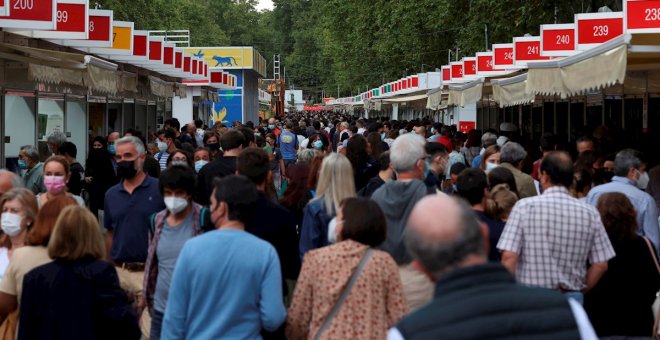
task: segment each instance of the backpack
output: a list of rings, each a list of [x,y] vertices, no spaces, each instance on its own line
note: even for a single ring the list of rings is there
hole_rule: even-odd
[[[200,212],[200,217],[199,223],[202,233],[215,229],[211,220],[210,211],[207,207],[203,207]],[[155,236],[155,220],[158,213],[153,213],[150,217],[150,227],[151,237]]]

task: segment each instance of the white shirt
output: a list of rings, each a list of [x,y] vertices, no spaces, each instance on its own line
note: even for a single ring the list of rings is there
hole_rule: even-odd
[[[577,324],[579,333],[582,340],[597,340],[598,338],[595,332],[585,311],[580,303],[572,299],[568,299],[573,314]],[[403,340],[405,339],[398,329],[396,327],[392,327],[388,332],[387,340]]]

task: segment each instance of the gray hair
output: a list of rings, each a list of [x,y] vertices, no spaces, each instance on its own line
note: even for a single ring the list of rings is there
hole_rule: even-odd
[[[508,142],[501,147],[500,154],[500,163],[509,163],[514,165],[518,163],[523,160],[527,156],[527,152],[525,150],[520,144],[513,142]]]
[[[628,173],[631,168],[639,169],[641,165],[640,153],[636,150],[632,149],[624,149],[616,154],[614,164],[614,173],[616,176],[627,177]]]
[[[430,271],[432,276],[437,280],[443,273],[459,264],[470,255],[485,256],[484,238],[481,232],[481,225],[472,209],[463,201],[458,199],[454,199],[460,207],[460,214],[459,225],[455,226],[457,235],[450,239],[438,239],[421,235],[413,228],[406,228],[404,232],[404,242],[411,255],[422,263],[424,267]]]
[[[132,136],[125,136],[116,141],[115,142],[115,146],[118,147],[121,145],[126,144],[133,144],[136,148],[138,155],[138,156],[142,155],[146,153],[145,147],[143,143],[138,137]]]
[[[66,134],[62,132],[58,131],[54,131],[49,135],[47,139],[47,143],[53,144],[59,149],[67,140]]]
[[[395,172],[399,173],[408,171],[414,169],[418,161],[426,157],[425,145],[426,141],[420,136],[416,134],[405,134],[395,139],[390,149],[390,163]]]
[[[26,157],[34,161],[39,161],[40,157],[38,149],[35,146],[31,145],[25,145],[20,147],[20,152],[22,152],[25,156]]]
[[[4,175],[11,176],[11,180],[12,188],[23,188],[23,182],[20,176],[13,172],[9,171],[5,169],[0,169],[0,178],[6,176]]]
[[[498,137],[497,135],[491,132],[487,132],[485,133],[484,133],[481,139],[482,144],[483,148],[486,148],[492,145],[495,145]]]
[[[315,149],[311,149],[305,148],[300,150],[299,150],[297,154],[298,162],[303,163],[307,163],[307,164],[311,163],[312,159],[318,155],[318,153]]]

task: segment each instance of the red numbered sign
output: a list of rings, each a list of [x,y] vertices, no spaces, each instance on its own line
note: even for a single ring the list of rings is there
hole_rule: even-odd
[[[56,30],[56,18],[57,4],[56,0],[9,0],[8,15],[0,17],[0,27],[7,28],[22,28],[29,29],[52,30]]]
[[[451,76],[452,80],[459,79],[463,77],[463,66],[461,62],[453,62],[455,63],[450,63],[451,67]]]
[[[442,72],[442,78],[443,82],[446,82],[451,80],[451,67],[449,66],[444,66],[441,68]]]
[[[566,56],[574,54],[576,49],[575,34],[575,24],[555,24],[551,25],[541,25],[541,56]]]
[[[587,49],[606,42],[623,34],[623,12],[612,12],[610,13],[597,13],[575,14],[577,28],[576,33],[577,49],[582,50]]]
[[[525,66],[528,61],[532,61],[547,60],[549,57],[541,57],[541,42],[540,37],[517,37],[513,39],[514,43],[514,56],[515,64]]]
[[[466,133],[470,131],[471,130],[476,128],[476,122],[472,121],[460,121],[459,124],[459,131],[463,133]]]
[[[476,57],[477,61],[477,72],[480,73],[488,72],[492,72],[494,71],[493,64],[493,53],[491,52],[478,52]]]
[[[8,16],[10,4],[10,1],[8,0],[0,0],[0,16]]]
[[[88,6],[87,0],[61,0],[57,2],[56,23],[56,31],[61,32],[65,32],[86,33],[88,26],[88,14],[87,10]]]
[[[134,31],[133,40],[133,56],[138,57],[147,57],[149,53],[148,38],[148,31]]]
[[[660,32],[660,0],[624,0],[625,20],[625,26],[630,33],[656,33]]]
[[[463,74],[466,76],[476,76],[477,72],[476,58],[474,57],[467,57],[463,59]]]
[[[494,67],[496,68],[509,69],[514,65],[514,57],[513,44],[493,44],[494,62],[493,68]]]

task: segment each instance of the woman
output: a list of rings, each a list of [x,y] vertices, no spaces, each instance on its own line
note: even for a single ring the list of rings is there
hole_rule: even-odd
[[[488,181],[488,188],[491,192],[497,184],[506,184],[510,190],[519,197],[515,180],[513,173],[509,170],[505,168],[501,167],[497,167],[487,173]]]
[[[192,202],[195,191],[195,175],[191,169],[182,165],[172,165],[163,172],[159,179],[159,187],[167,208],[159,212],[152,218],[153,226],[146,263],[143,293],[146,305],[151,313],[151,339],[159,339],[164,314],[172,276],[177,259],[185,241],[203,232],[203,225],[202,220],[207,217],[207,210],[196,203]],[[145,307],[141,306],[140,311]]]
[[[214,131],[207,131],[204,135],[203,139],[204,145],[210,152],[211,156],[211,161],[221,156],[219,140],[218,134]]]
[[[454,164],[461,163],[467,166],[466,160],[462,153],[460,153],[460,147],[462,144],[461,140],[457,138],[452,139],[452,144],[453,148],[449,154],[447,167],[446,172],[446,179],[451,179],[451,168]]]
[[[68,196],[59,196],[46,203],[38,212],[34,225],[27,234],[26,241],[26,246],[16,249],[11,259],[10,263],[0,284],[0,321],[5,320],[0,335],[13,337],[15,333],[16,323],[18,316],[17,308],[22,296],[24,275],[35,268],[51,261],[46,248],[50,238],[54,224],[62,210],[67,206],[78,204],[73,198]],[[36,213],[36,198],[33,197],[29,205],[33,205]]]
[[[286,333],[289,339],[335,338],[340,339],[386,339],[387,330],[398,322],[407,312],[397,265],[387,253],[373,249],[382,243],[386,236],[386,223],[384,215],[376,203],[366,198],[349,198],[343,201],[337,213],[337,227],[336,231],[338,243],[319,249],[308,252],[305,256],[301,272],[288,313]],[[350,292],[344,292],[363,259],[365,261]],[[328,317],[342,294],[347,294],[347,298],[338,307],[337,312],[331,321]]]
[[[292,213],[296,216],[297,224],[298,227],[302,226],[303,216],[303,210],[308,201],[307,194],[309,192],[308,181],[310,170],[309,166],[305,163],[297,163],[289,166],[288,171],[288,185],[282,196],[280,203]]]
[[[70,179],[71,175],[70,171],[69,164],[65,158],[61,156],[50,156],[44,164],[44,186],[46,187],[47,191],[36,196],[39,207],[43,206],[45,204],[51,199],[61,196],[68,196],[73,198],[81,206],[85,206],[84,200],[79,196],[68,193],[66,189],[66,184]]]
[[[97,216],[98,210],[103,209],[106,191],[118,182],[112,159],[113,155],[108,152],[106,139],[98,135],[93,141],[92,148],[89,153],[86,163],[86,168],[84,181],[86,190],[89,194],[89,198],[90,210]]]
[[[166,163],[168,167],[172,165],[184,165],[194,169],[193,160],[189,152],[185,151],[186,150],[177,149],[169,155]]]
[[[374,160],[380,159],[380,155],[384,152],[384,144],[387,148],[387,144],[382,141],[380,135],[376,132],[372,132],[367,135],[368,148],[370,152],[370,158]]]
[[[472,164],[473,159],[480,153],[481,147],[480,148],[481,142],[481,134],[478,130],[472,129],[467,132],[467,139],[464,145],[461,149],[461,152],[464,156],[468,164]]]
[[[339,203],[344,199],[355,196],[355,189],[353,178],[351,165],[347,158],[340,154],[330,154],[324,158],[321,164],[321,169],[318,178],[318,184],[314,192],[313,199],[305,206],[304,211],[303,222],[300,235],[300,245],[299,247],[301,259],[307,251],[328,245],[328,224],[339,209]],[[313,176],[313,173],[314,167],[310,173],[310,181]]]
[[[325,135],[316,133],[316,134],[311,135],[308,140],[307,147],[308,148],[317,150],[323,153],[326,153],[328,149],[329,145],[329,143]]]
[[[103,240],[97,220],[87,209],[76,206],[69,206],[63,210],[56,223],[48,248],[48,254],[54,261],[36,268],[25,275],[21,305],[18,339],[139,339],[140,333],[136,318],[127,300],[126,295],[121,289],[114,266],[102,260],[105,254]]]
[[[483,170],[487,173],[499,166],[500,160],[500,147],[497,145],[492,145],[487,148],[481,158],[480,167]]]
[[[209,163],[211,159],[211,155],[209,150],[206,148],[199,147],[195,150],[194,157],[194,168],[196,173],[199,173],[202,168],[207,164]]]
[[[356,192],[361,190],[368,183],[370,179],[378,175],[379,168],[375,161],[370,158],[370,148],[366,138],[358,134],[350,138],[346,150],[346,155],[352,165]]]
[[[506,223],[513,207],[519,199],[517,195],[509,189],[508,184],[503,183],[495,186],[490,191],[486,206],[486,213],[493,218]]]
[[[613,192],[602,195],[597,202],[597,208],[617,256],[608,261],[608,269],[596,285],[586,294],[584,307],[599,337],[649,337],[654,324],[654,318],[650,307],[654,302],[656,293],[660,287],[660,274],[657,269],[654,256],[655,250],[649,241],[645,237],[637,235],[636,211],[627,197],[623,193]]]
[[[25,245],[29,231],[35,221],[38,209],[36,199],[31,190],[20,188],[15,188],[5,193],[0,199],[0,209],[2,213],[0,223],[4,235],[0,239],[0,269],[0,279],[2,278],[9,264],[10,259],[16,249]]]

